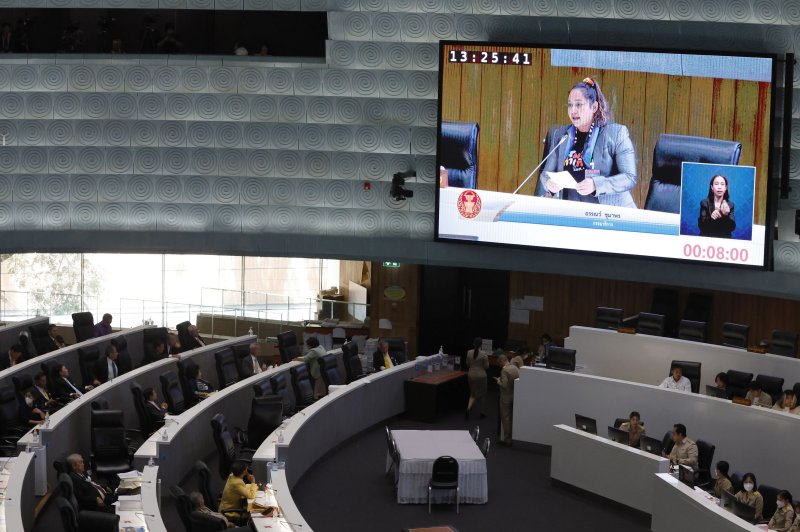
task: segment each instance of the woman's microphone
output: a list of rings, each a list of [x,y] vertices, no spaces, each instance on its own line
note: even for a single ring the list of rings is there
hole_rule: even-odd
[[[564,134],[556,145],[542,160],[533,170],[526,178],[517,188],[512,194],[516,194],[531,178],[535,173],[545,162],[558,148],[562,144],[569,138],[569,134]]]

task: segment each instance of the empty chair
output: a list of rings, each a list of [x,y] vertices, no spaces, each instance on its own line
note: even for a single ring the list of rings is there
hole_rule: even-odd
[[[215,352],[214,356],[220,387],[223,388],[236,383],[239,379],[239,370],[233,349],[227,348],[222,350]]]
[[[58,476],[59,483],[58,492],[54,500],[65,532],[83,532],[87,531],[98,532],[118,532],[120,516],[112,513],[93,511],[80,511],[77,500],[74,493],[72,481],[68,474],[63,473]]]
[[[768,393],[773,398],[773,404],[779,400],[783,392],[784,378],[765,375],[758,375],[755,380],[760,385],[762,392]]]
[[[750,326],[726,322],[722,327],[722,345],[731,347],[744,348],[748,348]]]
[[[280,357],[283,363],[289,362],[302,354],[300,345],[298,343],[297,337],[295,331],[286,331],[277,335],[278,347]]]
[[[431,512],[432,496],[433,490],[442,490],[455,491],[456,495],[456,509],[459,514],[459,501],[460,497],[459,482],[459,466],[457,460],[450,456],[440,456],[434,461],[432,471],[431,478],[428,484],[428,499],[429,513]]]
[[[597,307],[595,313],[594,328],[611,329],[615,330],[620,328],[622,324],[623,313],[623,309],[607,307]]]
[[[694,321],[683,319],[679,324],[678,338],[684,340],[699,342],[706,342],[706,334],[707,326],[706,322],[700,321]]]
[[[711,313],[713,306],[713,295],[692,292],[688,296],[686,306],[683,315],[683,319],[686,320],[708,323],[711,318]]]
[[[42,355],[57,349],[57,345],[49,335],[48,333],[49,327],[49,323],[40,323],[28,327],[31,341],[37,355]]]
[[[449,186],[473,189],[477,188],[478,166],[479,123],[475,122],[464,122],[442,121],[440,140],[440,154],[442,166],[447,169],[447,180]]]
[[[336,355],[330,354],[332,355],[327,355],[318,359],[320,366],[321,376],[326,386],[327,387],[332,385],[336,386],[345,384],[345,380],[339,370]]]
[[[255,450],[247,448],[241,448],[236,445],[233,437],[228,428],[227,423],[223,414],[219,413],[212,417],[211,422],[212,435],[217,449],[219,460],[218,464],[220,477],[225,481],[230,473],[232,463],[236,460],[242,460],[249,463]]]
[[[713,462],[713,458],[715,451],[715,446],[703,440],[698,439],[696,443],[698,450],[698,466],[695,472],[695,483],[699,484],[712,483],[711,473],[711,469]]]
[[[254,447],[258,447],[275,430],[281,425],[283,418],[283,403],[281,397],[276,395],[268,395],[260,397],[254,397],[251,402],[251,412],[247,427],[247,441],[249,446]]]
[[[119,473],[130,471],[132,456],[128,448],[123,421],[123,412],[119,410],[92,410],[91,415],[91,448],[93,469],[98,476],[113,476]]]
[[[294,397],[289,389],[285,372],[273,376],[267,381],[260,381],[259,385],[269,384],[272,393],[281,397],[283,404],[283,415],[290,416],[295,412],[296,408]]]
[[[129,352],[127,339],[122,335],[112,339],[110,343],[116,348],[118,355],[116,362],[120,375],[127,373],[133,369],[133,363]]]
[[[172,371],[168,371],[161,374],[159,378],[162,390],[162,395],[168,406],[168,413],[175,415],[182,413],[186,408],[185,399],[176,372]]]
[[[105,398],[97,398],[90,402],[90,406],[91,410],[110,410],[110,405],[109,401]]]
[[[361,362],[358,356],[358,347],[357,343],[352,341],[341,346],[342,349],[343,363],[345,370],[346,382],[349,383],[360,378],[363,374],[361,367]]]
[[[195,393],[195,392],[190,383],[187,373],[192,367],[196,367],[198,365],[190,359],[186,359],[177,362],[178,378],[185,401],[186,408],[189,408],[195,405],[199,400]]]
[[[295,394],[295,398],[297,406],[306,406],[312,404],[314,401],[314,387],[309,375],[306,365],[300,365],[290,369],[293,387]]]
[[[667,431],[662,439],[662,450],[664,454],[669,455],[674,445],[674,442],[672,438],[672,431]]]
[[[4,444],[13,444],[29,430],[27,426],[21,423],[19,417],[19,406],[13,386],[2,386],[0,389],[0,424],[0,441]]]
[[[257,382],[252,385],[255,397],[259,397],[265,395],[273,393],[271,382],[266,380],[262,380]]]
[[[91,312],[80,312],[72,314],[73,326],[76,342],[82,342],[89,339],[94,338],[94,319]]]
[[[701,377],[701,363],[697,362],[689,361],[672,360],[671,364],[671,368],[676,367],[680,367],[682,370],[682,375],[690,380],[691,386],[692,393],[699,393],[699,388]]]
[[[728,382],[727,389],[729,397],[746,397],[749,387],[749,385],[753,378],[754,374],[735,370],[728,370],[726,373],[728,377]]]
[[[657,336],[663,336],[665,331],[665,319],[664,315],[641,312],[638,317],[636,328],[636,333]]]
[[[97,346],[92,346],[84,348],[79,348],[78,351],[79,367],[81,375],[83,386],[87,386],[92,385],[94,379],[93,370],[94,366],[100,358],[100,352]]]
[[[798,334],[793,332],[777,330],[773,330],[771,338],[768,344],[768,352],[773,354],[790,357],[796,357],[798,338]]]

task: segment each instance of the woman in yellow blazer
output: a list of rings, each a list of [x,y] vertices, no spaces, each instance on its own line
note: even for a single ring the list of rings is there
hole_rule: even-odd
[[[236,523],[240,526],[245,526],[250,517],[248,512],[240,512],[240,510],[247,508],[247,503],[248,499],[254,499],[258,490],[258,486],[253,475],[249,473],[244,462],[238,461],[234,461],[231,467],[231,473],[228,478],[224,487],[219,507],[219,511],[230,521]]]

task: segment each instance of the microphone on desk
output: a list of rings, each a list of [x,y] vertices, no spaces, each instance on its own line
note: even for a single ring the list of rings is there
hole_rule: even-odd
[[[303,525],[299,523],[295,523],[289,522],[284,519],[280,521],[281,524],[285,524],[290,526],[291,527],[297,527],[301,528],[304,526]]]
[[[134,515],[140,516],[144,516],[151,517],[155,518],[157,516],[154,514],[148,514],[143,512],[137,511],[133,513],[135,514]]]
[[[569,138],[569,134],[564,134],[556,145],[542,160],[532,171],[526,178],[517,188],[512,194],[516,194],[531,178],[543,165],[546,161],[558,148],[562,144]]]

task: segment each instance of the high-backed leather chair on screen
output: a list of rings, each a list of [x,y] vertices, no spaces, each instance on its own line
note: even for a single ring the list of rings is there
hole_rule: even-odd
[[[72,313],[73,328],[77,342],[81,342],[94,337],[94,319],[91,312]]]
[[[691,388],[693,393],[698,393],[701,379],[701,362],[687,361],[673,360],[671,363],[670,368],[677,366],[682,369],[682,375],[691,381]]]
[[[597,307],[595,313],[594,327],[604,329],[619,329],[622,324],[623,313],[623,309],[607,307]]]
[[[773,354],[790,357],[796,357],[798,340],[798,334],[794,332],[777,330],[773,330],[769,343],[767,351]]]
[[[278,347],[280,356],[283,363],[288,363],[293,359],[301,355],[301,348],[298,342],[296,334],[294,331],[288,331],[277,334]]]
[[[749,332],[751,326],[726,322],[722,327],[722,345],[740,348],[747,348],[749,339]]]
[[[706,334],[707,324],[703,321],[695,321],[684,319],[679,323],[678,336],[679,339],[698,342],[706,342]]]
[[[738,142],[701,137],[667,134],[662,134],[653,150],[653,160],[652,175],[644,209],[673,213],[680,213],[682,162],[692,162],[737,165],[741,154],[742,145]]]
[[[749,389],[750,382],[751,382],[754,374],[735,370],[729,370],[726,372],[728,379],[727,390],[729,398],[736,397],[745,397]]]
[[[439,154],[441,166],[447,169],[449,186],[464,188],[477,188],[478,163],[477,156],[479,133],[479,125],[474,122],[458,122],[442,121]]]

